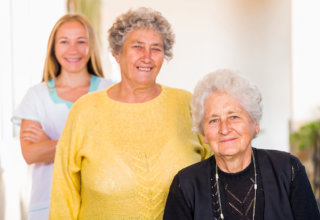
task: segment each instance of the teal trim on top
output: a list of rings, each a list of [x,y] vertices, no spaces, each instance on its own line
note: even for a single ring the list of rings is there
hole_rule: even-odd
[[[97,91],[99,84],[101,80],[102,79],[96,76],[92,75],[91,76],[91,80],[90,85],[89,92],[92,92]]]
[[[56,91],[55,86],[55,81],[52,79],[48,81],[49,90],[49,94],[53,102],[57,104],[62,103],[66,104],[69,109],[71,108],[74,103],[63,99],[59,97]],[[92,92],[97,90],[101,79],[99,77],[92,75],[91,74],[91,79],[90,83],[89,92]]]
[[[41,208],[30,210],[29,211],[30,213],[35,212],[36,212],[44,210],[49,209],[49,205],[48,207]]]

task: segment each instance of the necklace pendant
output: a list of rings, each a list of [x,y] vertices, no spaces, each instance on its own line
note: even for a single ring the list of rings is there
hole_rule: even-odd
[[[224,217],[222,213],[220,215],[221,219],[224,219]]]

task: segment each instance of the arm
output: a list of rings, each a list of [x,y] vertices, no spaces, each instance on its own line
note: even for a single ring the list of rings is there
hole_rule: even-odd
[[[54,160],[56,148],[57,141],[51,140],[43,130],[39,122],[32,121],[28,120],[22,120],[21,124],[20,135],[20,141],[22,153],[25,160],[28,164],[37,163],[52,163]]]
[[[68,117],[66,125],[62,133],[57,146],[57,150],[54,164],[53,179],[52,184],[50,206],[49,215],[49,219],[54,220],[66,219],[71,220],[75,220],[79,218],[79,214],[81,201],[81,157],[78,157],[78,149],[82,144],[82,132],[81,135],[78,129],[82,130],[82,125],[74,125],[76,120],[73,119],[72,109]]]
[[[303,165],[302,165],[298,159],[292,157],[291,161],[292,165],[292,177],[291,188],[290,201],[293,213],[296,220],[302,220],[306,219],[311,220],[319,220],[320,216],[316,201],[310,184]]]
[[[181,187],[178,175],[176,175],[171,185],[165,208],[163,220],[192,220],[193,218],[193,210],[188,205],[186,201],[183,193]]]

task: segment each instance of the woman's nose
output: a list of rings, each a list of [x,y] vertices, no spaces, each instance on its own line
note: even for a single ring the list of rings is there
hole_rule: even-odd
[[[221,121],[220,123],[219,132],[224,135],[228,134],[230,130],[230,126],[228,122],[229,121]]]
[[[143,52],[143,60],[146,61],[150,61],[151,59],[151,49],[145,49]]]
[[[71,53],[73,53],[77,51],[77,45],[73,43],[72,42],[69,46],[68,51]]]

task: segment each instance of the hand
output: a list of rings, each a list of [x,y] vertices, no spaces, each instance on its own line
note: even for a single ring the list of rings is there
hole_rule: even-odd
[[[51,140],[47,135],[40,125],[33,124],[29,124],[22,127],[20,131],[20,137],[22,140],[29,141],[33,143],[36,143],[48,140]]]

